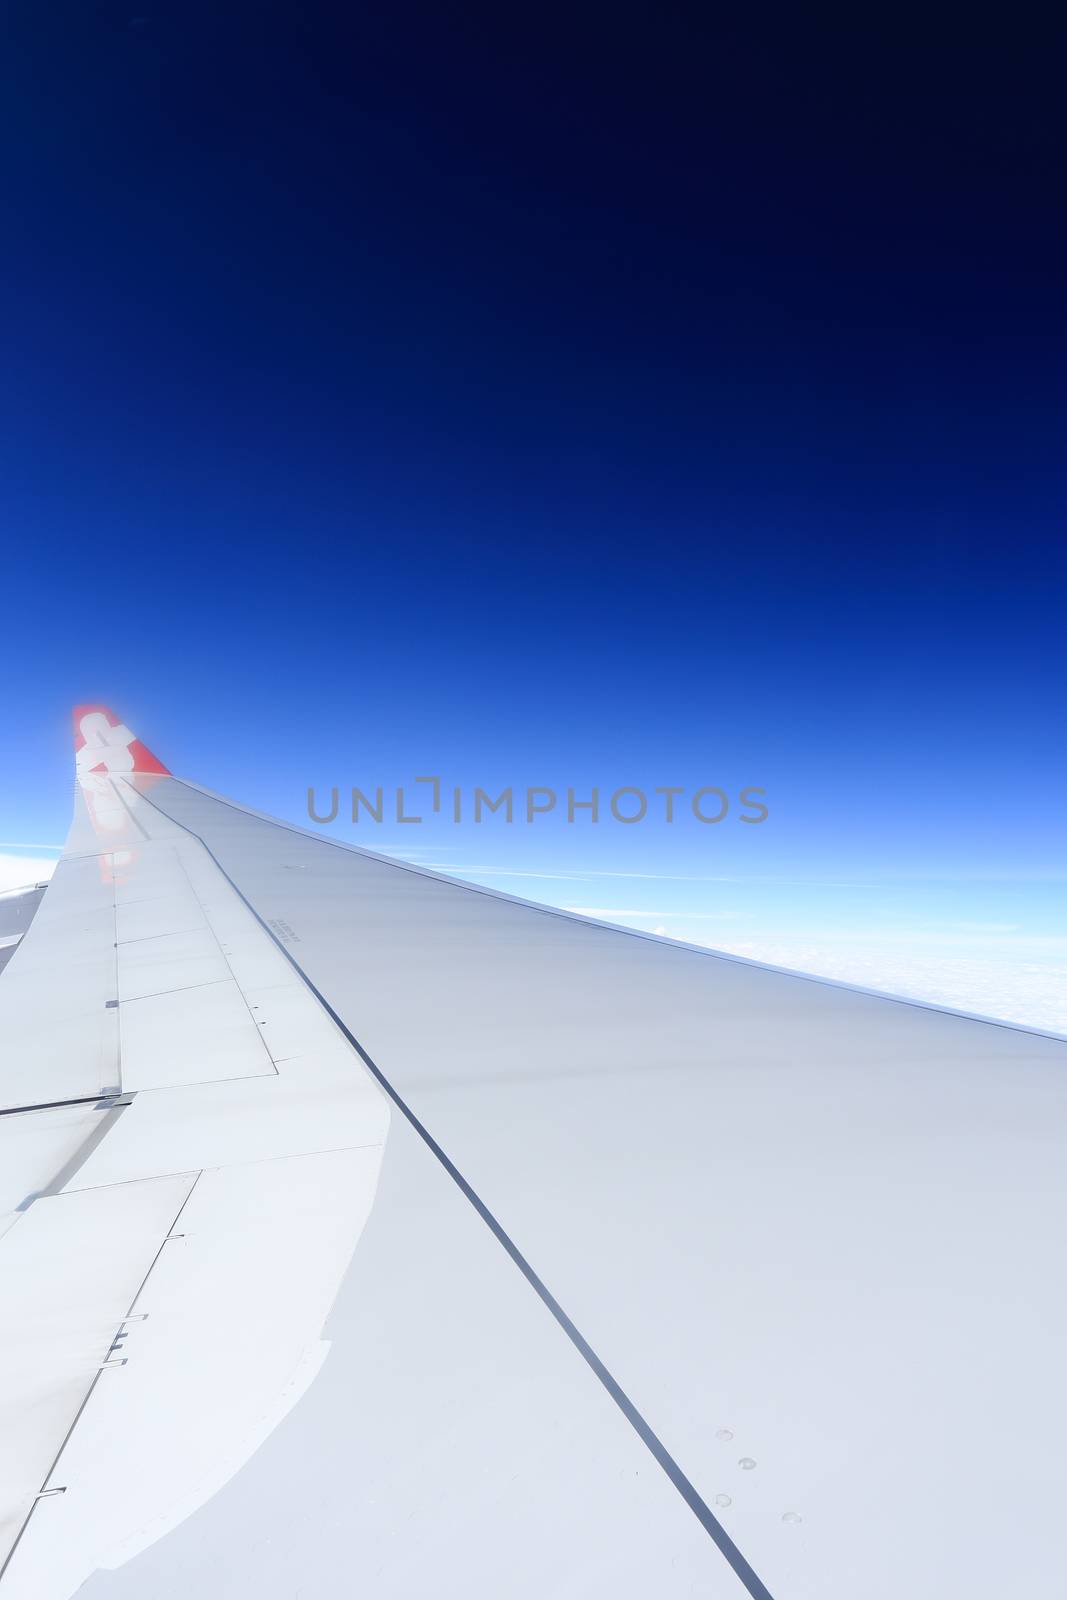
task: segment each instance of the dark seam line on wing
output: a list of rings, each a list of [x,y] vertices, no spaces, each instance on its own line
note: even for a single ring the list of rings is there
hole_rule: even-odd
[[[694,945],[681,940],[667,940],[638,929],[601,920],[498,891],[476,883],[455,878],[429,868],[384,855],[252,811],[238,803],[168,773],[168,779],[214,803],[219,803],[267,827],[278,827],[311,843],[325,844],[367,860],[515,906],[603,932],[619,934],[734,965],[927,1012],[1062,1043],[1067,1042],[1067,1036],[954,1009],[887,992],[741,957],[726,951]],[[165,812],[161,813],[180,827],[187,826]]]
[[[99,1105],[110,1109],[119,1099],[118,1095],[108,1095],[98,1093],[93,1095],[49,1102],[31,1104],[0,1109],[0,1116],[11,1116],[51,1109],[82,1105]]]
[[[315,984],[236,884],[200,834],[139,792],[141,798],[198,840],[232,889],[291,965],[381,1086],[467,1199],[544,1304],[704,1528],[753,1600],[774,1600],[770,1592],[662,1442],[481,1198],[396,1090]]]
[[[129,1095],[117,1101],[99,1121],[98,1125],[53,1178],[47,1187],[39,1191],[35,1198],[58,1196],[82,1167],[132,1102],[133,1096]]]
[[[109,783],[119,802],[127,814],[130,820],[138,830],[146,842],[153,842],[151,836],[129,806],[117,786],[113,778]]]

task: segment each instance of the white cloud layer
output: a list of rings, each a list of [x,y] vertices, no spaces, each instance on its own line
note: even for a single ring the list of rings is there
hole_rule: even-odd
[[[0,892],[11,889],[25,887],[50,878],[56,864],[56,858],[7,853],[0,851]]]

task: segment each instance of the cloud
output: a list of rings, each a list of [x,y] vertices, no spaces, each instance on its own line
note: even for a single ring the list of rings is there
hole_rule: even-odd
[[[873,889],[884,885],[858,880],[840,880],[811,877],[796,878],[773,875],[678,874],[600,869],[589,869],[582,872],[582,877],[593,878],[635,879],[659,882],[710,883],[731,883],[762,886],[787,886],[858,889]]]
[[[14,854],[0,851],[0,892],[25,887],[50,878],[57,863],[54,858]]]

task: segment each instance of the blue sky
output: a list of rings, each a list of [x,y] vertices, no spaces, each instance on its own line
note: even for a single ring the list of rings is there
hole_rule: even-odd
[[[394,785],[431,771],[462,785],[765,787],[768,823],[516,824],[341,830],[510,890],[703,942],[1067,1031],[1067,761],[1061,735],[1065,648],[1063,222],[1053,196],[1067,147],[1049,40],[881,36],[874,21],[827,34],[634,10],[605,33],[591,12],[557,24],[408,7],[370,18],[320,7],[56,8],[16,8],[4,85],[6,212],[17,221],[2,264],[5,335],[1,491],[6,653],[1,852],[62,839],[70,800],[69,703],[109,701],[175,770],[285,817],[303,818],[306,786]]]

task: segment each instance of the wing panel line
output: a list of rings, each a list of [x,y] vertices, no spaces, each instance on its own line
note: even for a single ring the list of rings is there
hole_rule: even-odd
[[[172,815],[140,789],[138,797],[198,841],[233,890],[301,979],[429,1150],[433,1154],[524,1277],[641,1440],[704,1529],[753,1600],[773,1600],[773,1596],[661,1440],[482,1199],[403,1098],[267,922],[259,914],[201,835]]]

